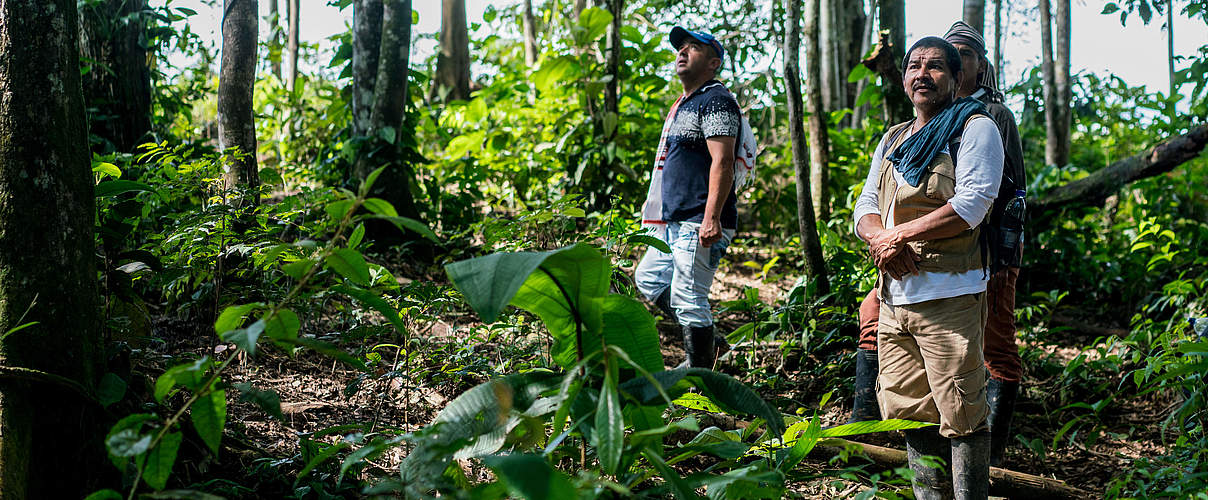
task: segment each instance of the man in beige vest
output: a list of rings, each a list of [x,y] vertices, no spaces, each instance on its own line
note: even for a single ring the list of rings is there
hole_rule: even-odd
[[[989,441],[982,348],[986,311],[987,254],[981,227],[1000,188],[1004,149],[996,126],[978,100],[954,98],[962,76],[960,54],[942,38],[928,37],[914,43],[903,62],[903,86],[914,107],[917,118],[890,128],[878,146],[853,214],[857,235],[867,243],[870,256],[879,271],[878,291],[881,298],[877,343],[879,354],[877,397],[882,417],[938,423],[933,427],[906,432],[908,455],[913,472],[916,499],[958,498],[971,499],[987,497],[989,472]],[[950,467],[930,468],[919,459],[924,455],[940,456]]]

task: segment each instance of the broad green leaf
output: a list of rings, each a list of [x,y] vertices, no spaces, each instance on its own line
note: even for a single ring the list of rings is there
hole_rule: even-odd
[[[234,343],[238,348],[246,352],[250,356],[255,356],[257,347],[257,342],[266,325],[263,320],[258,320],[246,328],[242,328],[229,331],[223,335],[223,339],[228,342]]]
[[[366,196],[372,188],[378,178],[388,166],[383,166],[376,169],[369,174],[359,188],[360,197]]]
[[[662,371],[664,367],[659,340],[654,318],[639,301],[626,296],[609,294],[602,301],[602,334],[607,344],[615,346],[625,352],[629,359],[650,373]],[[584,334],[584,354],[590,354],[600,350],[600,342],[598,336],[589,331]]]
[[[365,228],[363,223],[356,226],[351,234],[348,239],[347,246],[349,248],[355,249],[362,241],[365,234]]]
[[[161,402],[176,384],[180,384],[191,390],[197,391],[204,382],[205,373],[211,365],[211,359],[207,356],[193,362],[176,365],[170,368],[156,380],[154,395],[157,401]]]
[[[367,287],[370,283],[370,276],[368,266],[362,255],[358,252],[354,250],[346,248],[338,248],[328,255],[325,260],[328,266],[340,274],[357,284]]]
[[[215,322],[214,327],[217,334],[221,335],[238,328],[242,323],[244,318],[252,311],[265,305],[258,302],[248,304],[234,305],[226,307]]]
[[[483,461],[507,486],[513,495],[528,500],[557,500],[578,498],[579,494],[566,474],[554,468],[541,456],[528,454],[511,454],[509,455],[485,457]]]
[[[792,446],[787,453],[784,460],[779,466],[782,471],[792,470],[796,465],[800,463],[816,445],[820,439],[821,427],[819,418],[816,416],[810,420],[799,422],[790,427],[785,433],[783,439],[783,443],[793,442]]]
[[[86,497],[85,500],[124,500],[125,496],[115,490],[109,489],[104,489],[93,493]]]
[[[288,275],[296,280],[301,280],[314,264],[314,261],[310,259],[303,259],[283,265],[280,269]]]
[[[406,328],[397,310],[382,298],[378,293],[357,287],[345,285],[338,285],[331,288],[334,291],[345,294],[355,299],[362,304],[370,307],[382,314],[396,329],[399,334],[406,334]]]
[[[301,337],[296,338],[290,338],[276,339],[277,343],[305,347],[345,363],[361,371],[366,371],[367,368],[363,361],[351,355],[334,345],[311,338]]]
[[[362,218],[369,219],[381,219],[392,223],[401,231],[412,231],[434,242],[440,242],[435,233],[422,222],[406,217],[398,216],[379,215],[375,214],[362,216]]]
[[[119,457],[133,457],[141,454],[147,451],[153,438],[151,434],[143,434],[136,428],[127,428],[114,433],[107,437],[106,442],[107,449],[111,455]]]
[[[125,395],[127,388],[127,383],[114,373],[105,373],[98,386],[96,396],[101,405],[107,407],[121,400]]]
[[[697,393],[686,393],[673,401],[674,404],[685,408],[710,412],[715,413],[721,413],[724,411],[714,403],[707,397]]]
[[[158,444],[147,455],[143,467],[143,479],[147,485],[156,490],[161,490],[165,487],[175,461],[183,436],[180,432],[171,432],[164,435]]]
[[[93,172],[105,176],[112,177],[116,179],[121,177],[121,170],[114,164],[106,162],[93,163]]]
[[[153,192],[154,188],[146,184],[139,182],[117,179],[119,180],[110,180],[102,182],[96,185],[94,192],[96,197],[105,197],[135,191],[148,191]]]
[[[480,149],[485,139],[485,132],[481,131],[459,135],[450,140],[446,148],[446,158],[453,160],[461,159],[472,152]]]
[[[701,389],[703,393],[728,413],[753,415],[762,418],[766,421],[770,431],[775,435],[781,435],[785,432],[784,418],[778,411],[747,386],[733,377],[706,369],[692,367],[687,369],[689,379],[693,380],[695,386]]]
[[[225,390],[217,389],[199,397],[192,405],[190,414],[192,422],[198,434],[215,455],[219,453],[221,438],[225,426],[226,414]]]
[[[353,207],[353,201],[345,199],[330,203],[325,208],[325,210],[331,220],[337,222],[343,219]]]
[[[505,441],[509,416],[513,411],[524,412],[540,394],[554,387],[558,381],[557,375],[548,371],[533,371],[500,378],[475,386],[450,402],[433,420],[433,424],[446,424],[445,428],[471,439],[471,444],[456,451],[454,457],[460,459],[482,456],[498,451]]]
[[[580,44],[588,43],[597,39],[605,33],[614,16],[606,10],[597,7],[594,7],[583,10],[580,15],[578,24],[584,29],[581,36],[576,36],[576,41]]]
[[[300,321],[296,313],[289,309],[278,309],[271,317],[260,320],[265,322],[264,332],[270,339],[297,338],[300,327]]]
[[[389,216],[392,217],[396,217],[399,215],[391,203],[381,198],[369,198],[363,201],[363,206],[370,211],[376,214]]]
[[[616,380],[613,375],[613,369],[605,370],[604,382],[600,393],[595,418],[596,443],[597,453],[602,469],[609,474],[616,474],[622,453],[625,424],[622,415]]]
[[[662,240],[653,236],[642,234],[628,236],[626,240],[628,244],[644,244],[655,248],[664,253],[671,253],[672,250],[668,244]]]
[[[543,93],[548,93],[562,88],[566,81],[572,79],[571,76],[578,73],[580,68],[574,57],[569,55],[565,55],[557,57],[546,59],[538,70],[534,72],[531,78],[538,90]],[[481,144],[482,137],[478,140]]]
[[[511,299],[511,304],[538,315],[554,338],[550,353],[555,362],[566,368],[601,348],[598,335],[602,334],[604,298],[610,284],[610,265],[596,248],[582,243],[550,253],[527,278]],[[618,332],[624,332],[626,326],[614,324]],[[580,339],[583,351],[579,352]],[[641,328],[640,324],[633,328]],[[632,334],[640,337],[640,333]]]
[[[889,419],[885,420],[855,422],[827,428],[820,431],[819,438],[839,437],[880,432],[899,430],[906,430],[934,426],[938,424],[898,419]]]
[[[641,404],[649,404],[662,398],[661,390],[670,393],[673,387],[681,387],[681,392],[670,396],[674,398],[678,397],[688,386],[681,383],[688,374],[687,368],[679,368],[671,370],[666,370],[652,373],[652,378],[658,383],[659,387],[655,387],[650,380],[644,377],[638,377],[628,380],[619,387]]]
[[[281,410],[279,394],[272,390],[261,390],[256,388],[249,383],[237,383],[233,386],[240,391],[241,395],[240,400],[246,402],[251,402],[271,416],[276,418],[280,421],[284,422],[285,420]]]

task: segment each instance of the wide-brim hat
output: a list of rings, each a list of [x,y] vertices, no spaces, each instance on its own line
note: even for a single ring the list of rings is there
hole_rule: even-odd
[[[669,40],[672,46],[677,50],[680,48],[685,40],[690,37],[704,44],[711,46],[715,51],[720,59],[724,62],[725,50],[717,39],[713,36],[707,33],[690,31],[678,26],[674,26],[671,31]]]

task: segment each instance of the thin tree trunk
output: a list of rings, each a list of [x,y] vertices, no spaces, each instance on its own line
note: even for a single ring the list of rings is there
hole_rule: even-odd
[[[1057,134],[1058,124],[1058,102],[1052,39],[1052,18],[1049,0],[1039,0],[1039,6],[1041,26],[1041,47],[1044,100],[1044,113],[1046,130],[1045,159],[1046,164],[1064,166],[1058,161],[1059,139]]]
[[[353,50],[352,61],[353,66],[352,75],[353,82],[352,97],[353,130],[355,135],[364,137],[369,129],[373,103],[382,31],[382,0],[354,0]]]
[[[91,132],[109,142],[101,149],[132,152],[151,129],[151,96],[150,69],[147,63],[147,52],[140,42],[146,38],[146,21],[140,13],[146,9],[146,0],[105,0],[80,6],[80,27],[79,48],[82,57],[94,61],[82,78],[86,106],[91,112],[89,123]]]
[[[287,61],[289,69],[286,82],[288,90],[293,91],[296,85],[296,81],[299,73],[298,67],[299,53],[300,19],[300,0],[286,0],[288,13],[288,22]]]
[[[587,4],[586,0],[574,0],[573,8],[572,12],[573,16],[573,20],[577,22],[579,19],[582,11],[586,9]]]
[[[606,36],[606,49],[607,53],[606,66],[606,73],[611,77],[605,86],[605,113],[612,113],[619,119],[619,88],[622,41],[620,37],[620,29],[623,18],[623,0],[607,0],[613,18]],[[604,131],[608,138],[614,137],[616,128],[614,124],[611,130]]]
[[[825,110],[839,109],[839,90],[837,86],[838,80],[836,74],[838,72],[837,53],[839,49],[837,41],[834,0],[819,0],[818,20],[814,22],[815,36],[811,36],[810,31],[811,21],[807,6],[804,19],[805,29],[803,35],[806,41],[806,72],[807,94],[809,90],[809,83],[812,79],[809,68],[813,66],[809,52],[811,44],[810,40],[816,40],[820,47],[817,53],[821,60],[819,65],[821,86],[820,91]]]
[[[963,21],[971,26],[980,33],[984,33],[984,22],[985,0],[963,0],[962,17]]]
[[[253,111],[253,89],[255,77],[258,23],[257,23],[258,0],[226,0],[222,25],[223,40],[218,98],[218,127],[220,149],[236,148],[237,156],[224,163],[224,180],[228,188],[247,189],[250,194],[241,203],[258,203],[259,180],[256,153],[256,138]]]
[[[30,322],[38,323],[0,339],[0,461],[0,490],[4,498],[80,498],[114,479],[104,458],[104,423],[95,400],[87,396],[100,378],[102,357],[93,233],[95,205],[81,81],[77,4],[74,0],[0,0],[0,133],[0,333]]]
[[[1069,163],[1070,143],[1072,124],[1072,89],[1070,51],[1071,33],[1070,0],[1056,0],[1055,18],[1056,42],[1056,76],[1055,80],[1058,99],[1057,102],[1059,114],[1057,123],[1058,127],[1059,149],[1056,156],[1057,164],[1063,166]]]
[[[525,58],[526,65],[531,72],[535,67],[538,54],[536,36],[536,23],[533,12],[532,0],[524,0],[522,13],[523,19]]]
[[[439,92],[447,92],[446,100],[470,100],[470,71],[469,38],[466,17],[465,0],[442,0],[442,22],[440,36],[440,48],[438,53],[436,86]]]
[[[1003,0],[994,0],[994,64],[996,82],[999,89],[1003,88],[1004,69],[1002,65],[1003,59],[1003,49],[1002,45],[1004,38],[1002,35],[1002,29],[1004,25],[1002,18],[1002,6]]]
[[[864,21],[859,57],[861,58],[868,52],[871,47],[872,36],[876,20],[876,11],[877,5],[875,2],[871,4],[871,10],[867,15]],[[865,104],[864,105],[856,106],[853,113],[852,122],[852,127],[862,127],[865,118],[868,112],[869,105]],[[863,93],[869,79],[861,79],[856,85],[852,101],[854,106],[855,103]],[[857,58],[853,58],[852,65],[856,63]]]
[[[880,36],[878,53],[883,58],[878,65],[878,72],[883,76],[881,86],[886,126],[913,119],[913,108],[901,85],[900,62],[905,55],[905,25],[904,0],[878,0],[878,7],[880,18],[880,30],[888,35]],[[887,71],[898,74],[896,80],[884,78]]]
[[[811,200],[812,208],[817,220],[824,221],[829,218],[828,173],[827,169],[829,158],[829,113],[828,102],[824,97],[822,91],[826,86],[825,73],[821,68],[825,66],[824,58],[820,54],[820,48],[827,47],[820,39],[822,29],[820,25],[827,22],[822,16],[821,7],[830,0],[810,0],[806,7],[804,23],[805,52],[806,66],[805,70],[806,86],[805,104],[808,118]]]
[[[1168,41],[1167,45],[1168,51],[1168,68],[1169,90],[1167,108],[1168,117],[1170,122],[1169,127],[1170,132],[1173,133],[1177,130],[1176,123],[1177,116],[1175,102],[1173,99],[1177,92],[1177,86],[1175,76],[1175,65],[1174,67],[1175,56],[1173,38],[1173,11],[1174,9],[1172,0],[1167,0],[1166,10],[1167,18],[1166,26],[1167,28]]]
[[[806,275],[816,280],[818,295],[828,294],[830,288],[812,204],[808,162],[806,148],[799,64],[801,3],[796,0],[786,0],[786,12],[784,41],[785,77],[788,107],[792,157],[796,181],[798,225]],[[809,0],[811,14],[817,17],[819,0]],[[816,38],[808,43],[816,46]]]
[[[280,12],[278,0],[269,0],[269,16],[271,39],[270,46],[276,48],[280,46]],[[276,57],[270,57],[271,72],[280,80],[283,80],[284,76],[282,69],[282,59],[280,54]],[[293,0],[286,0],[288,11],[289,3]]]

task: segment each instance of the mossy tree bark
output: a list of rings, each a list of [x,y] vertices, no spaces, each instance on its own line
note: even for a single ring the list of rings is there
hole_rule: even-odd
[[[834,62],[834,57],[821,57],[821,52],[827,45],[822,36],[823,27],[827,22],[822,8],[829,0],[811,0],[806,6],[804,26],[806,69],[806,86],[805,106],[808,113],[810,180],[812,209],[817,220],[824,221],[829,218],[828,168],[829,154],[829,114],[831,101],[825,95],[825,89],[829,86],[837,86],[836,82],[827,80],[828,74],[824,69],[828,66],[828,61]]]
[[[803,109],[799,63],[801,3],[796,0],[786,0],[786,12],[784,42],[784,71],[787,96],[792,157],[796,180],[797,208],[800,236],[806,275],[816,280],[818,295],[829,294],[829,283],[811,199],[810,179],[803,119]],[[818,12],[817,0],[808,0],[811,5],[807,9],[816,17]]]
[[[70,0],[7,0],[0,2],[0,334],[27,322],[38,324],[6,336],[0,342],[0,363],[7,372],[21,370],[44,374],[26,382],[9,377],[0,378],[0,498],[80,498],[96,487],[107,471],[97,406],[85,395],[99,379],[101,348],[93,230],[95,206],[80,73],[76,1]]]
[[[223,177],[227,187],[245,190],[248,195],[239,202],[244,205],[258,203],[259,182],[253,100],[258,29],[257,16],[258,0],[225,0],[222,24],[222,50],[218,96],[218,121],[219,143],[222,149],[236,148],[239,154],[225,162]]]
[[[147,61],[147,50],[139,43],[146,38],[146,21],[141,13],[147,9],[146,0],[102,0],[97,2],[81,3],[79,9],[80,34],[79,41],[80,51],[88,70],[82,77],[86,108],[89,113],[89,130],[102,141],[97,149],[101,152],[117,151],[131,152],[140,144],[151,129],[150,111],[151,93],[150,70]]]

